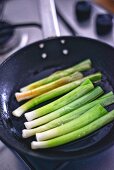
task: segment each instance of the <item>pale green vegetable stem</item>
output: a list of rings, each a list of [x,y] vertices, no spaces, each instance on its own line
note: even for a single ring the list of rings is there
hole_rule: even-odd
[[[83,71],[91,69],[91,61],[92,60],[88,59],[84,61],[83,61],[78,64],[77,64],[74,66],[73,66],[70,68],[64,70],[58,71],[51,75],[41,80],[39,80],[24,87],[19,90],[21,91],[25,91],[30,90],[43,85],[51,82],[56,80],[60,78],[71,74],[77,71]]]
[[[67,134],[53,139],[45,141],[41,141],[41,142],[34,141],[31,143],[31,147],[32,149],[45,148],[50,148],[65,144],[72,141],[79,139],[86,136],[99,129],[105,125],[109,123],[114,120],[114,110],[112,111],[98,119],[87,125],[83,127],[82,128]]]
[[[82,85],[78,87],[62,97],[42,107],[30,112],[26,113],[25,114],[26,119],[29,121],[30,121],[38,117],[40,117],[49,113],[58,109],[79,98],[84,95],[90,91],[94,88],[94,86],[90,80],[85,80],[82,84]]]
[[[81,107],[85,104],[92,101],[93,100],[94,100],[98,97],[103,94],[103,91],[101,87],[97,87],[85,95],[78,99],[66,105],[59,109],[55,110],[55,111],[43,116],[39,118],[29,122],[25,122],[25,125],[27,129],[30,129],[35,127],[38,126],[42,125],[57,118],[62,116],[72,111],[77,109],[77,108]]]
[[[30,109],[39,104],[54,98],[58,96],[60,96],[67,93],[68,92],[69,92],[80,85],[81,83],[87,79],[89,79],[93,82],[95,82],[101,80],[102,74],[100,73],[96,73],[91,75],[90,75],[81,79],[67,84],[57,88],[41,95],[30,100],[19,107],[12,112],[13,115],[19,117],[25,112]]]
[[[77,109],[76,110],[69,113],[56,119],[36,128],[27,130],[28,129],[24,129],[22,132],[22,134],[23,138],[27,138],[31,136],[33,136],[37,133],[38,133],[49,130],[50,129],[52,129],[56,127],[71,121],[72,120],[76,119],[77,118],[85,112],[92,108],[93,107],[97,104],[101,104],[103,106],[107,106],[114,103],[114,96],[112,92],[109,93],[104,95],[98,99],[96,99],[96,100],[81,107]]]
[[[36,136],[38,141],[48,140],[49,139],[54,138],[59,136],[64,135],[68,133],[73,132],[73,131],[83,127],[88,124],[102,116],[107,113],[107,111],[104,107],[99,104],[97,104],[97,105],[90,109],[79,117],[78,118],[71,121],[65,124],[61,125],[60,126],[53,129],[51,129],[47,131],[41,133],[37,133],[37,135]]]

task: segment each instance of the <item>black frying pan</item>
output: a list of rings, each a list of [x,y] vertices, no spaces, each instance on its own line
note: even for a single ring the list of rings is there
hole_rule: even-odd
[[[25,120],[24,116],[17,118],[12,115],[12,111],[19,106],[13,94],[17,91],[23,86],[31,82],[44,77],[61,68],[66,68],[73,65],[82,60],[89,58],[91,59],[95,68],[103,72],[106,77],[108,77],[104,79],[104,86],[106,91],[112,90],[114,86],[114,49],[110,46],[92,39],[79,37],[58,37],[44,40],[34,43],[22,49],[11,56],[0,66],[0,138],[5,144],[14,149],[18,152],[24,154],[30,155],[36,157],[40,157],[48,159],[62,159],[81,158],[85,156],[89,156],[93,154],[96,154],[108,148],[114,144],[114,124],[113,122],[104,127],[88,136],[84,138],[70,143],[62,146],[51,149],[41,149],[36,151],[30,150],[30,140],[21,138],[21,131],[24,127],[23,123]],[[45,60],[42,56],[43,52],[47,54]],[[62,51],[65,49],[69,50],[67,54]],[[42,43],[44,44],[44,48],[40,48]]]

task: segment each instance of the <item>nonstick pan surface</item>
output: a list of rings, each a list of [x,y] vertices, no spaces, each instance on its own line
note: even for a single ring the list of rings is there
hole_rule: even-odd
[[[91,72],[99,70],[104,74],[103,79],[101,85],[106,92],[113,90],[114,86],[114,49],[110,46],[92,39],[79,37],[60,37],[58,38],[53,38],[37,42],[22,49],[11,56],[0,66],[0,139],[7,145],[15,150],[20,153],[42,158],[51,159],[64,159],[81,158],[89,156],[93,154],[97,154],[102,151],[108,148],[114,144],[114,124],[113,122],[86,137],[81,139],[62,146],[50,149],[42,149],[34,151],[30,149],[30,141],[35,138],[27,139],[22,139],[21,132],[24,127],[25,117],[17,118],[12,115],[12,111],[18,107],[21,103],[16,102],[14,95],[15,92],[25,85],[36,80],[47,76],[53,72],[59,69],[67,68],[85,59],[91,58],[94,68]],[[108,109],[114,109],[113,105]]]

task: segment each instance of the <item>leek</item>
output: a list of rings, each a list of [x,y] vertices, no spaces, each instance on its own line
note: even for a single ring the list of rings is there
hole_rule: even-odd
[[[102,116],[106,114],[107,112],[107,111],[104,107],[99,104],[97,104],[97,105],[93,107],[86,112],[82,115],[76,119],[73,120],[65,124],[55,128],[41,133],[37,133],[36,135],[37,141],[41,141],[46,140],[60,136],[74,131],[83,127],[97,119]]]
[[[23,138],[27,138],[33,136],[37,133],[43,132],[61,125],[71,121],[72,120],[76,119],[77,118],[84,113],[93,107],[97,104],[100,104],[105,107],[106,106],[110,105],[110,104],[114,103],[114,96],[112,92],[109,93],[105,95],[104,95],[98,99],[97,99],[94,101],[85,105],[80,108],[79,108],[76,110],[67,114],[56,119],[48,123],[43,125],[36,128],[27,130],[27,129],[22,130],[22,134]]]
[[[18,102],[19,101],[20,101],[32,98],[36,96],[40,96],[40,95],[45,93],[56,88],[69,83],[77,80],[83,78],[83,74],[79,72],[77,72],[73,74],[72,75],[61,78],[60,79],[45,85],[39,87],[25,92],[20,92],[22,93],[17,92],[16,91],[15,96]]]
[[[61,78],[62,77],[67,76],[75,72],[79,71],[83,71],[91,69],[91,60],[88,59],[84,61],[79,63],[80,64],[75,64],[77,65],[73,66],[70,68],[64,70],[58,71],[51,75],[41,80],[39,80],[24,87],[19,90],[21,91],[23,91],[21,92],[31,90],[38,87],[54,81]]]
[[[93,100],[94,100],[98,97],[103,94],[103,91],[101,87],[97,87],[85,95],[78,99],[66,105],[59,109],[54,111],[55,112],[51,112],[51,113],[39,118],[29,122],[26,122],[24,123],[26,128],[29,129],[33,128],[37,126],[39,126],[53,120],[66,114],[72,111],[77,109],[77,108],[81,107],[85,104],[92,101]]]
[[[114,110],[112,110],[112,111],[98,119],[87,125],[83,127],[82,128],[67,134],[53,139],[45,141],[41,141],[41,142],[34,141],[31,143],[31,147],[32,149],[45,148],[50,148],[65,144],[81,138],[86,136],[97,130],[101,128],[105,125],[109,123],[114,120]]]
[[[60,108],[77,99],[81,97],[90,91],[94,88],[94,86],[90,80],[88,79],[84,81],[81,85],[62,97],[42,107],[27,113],[25,113],[25,116],[28,121],[30,121],[38,117],[40,117],[47,114]]]
[[[54,98],[58,96],[62,95],[72,90],[77,87],[84,81],[87,79],[89,79],[93,82],[95,82],[101,80],[102,74],[100,73],[96,73],[91,75],[90,75],[81,79],[67,84],[57,88],[46,93],[32,99],[22,105],[13,111],[12,114],[17,117],[19,117],[25,112],[35,106],[36,106],[41,103]]]

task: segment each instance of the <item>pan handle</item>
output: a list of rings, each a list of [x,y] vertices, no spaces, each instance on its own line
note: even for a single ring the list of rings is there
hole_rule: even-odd
[[[46,38],[56,36],[60,36],[60,32],[57,18],[56,10],[55,5],[55,1],[53,0],[40,0],[40,10],[41,20],[43,33],[43,37]]]

